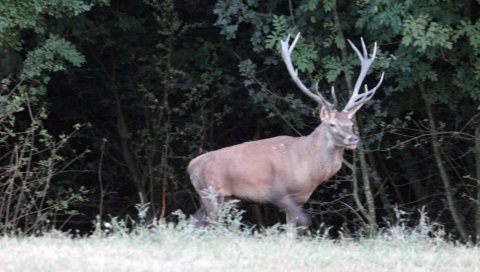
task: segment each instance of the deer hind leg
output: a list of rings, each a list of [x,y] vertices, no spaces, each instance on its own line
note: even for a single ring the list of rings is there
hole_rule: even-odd
[[[197,168],[190,171],[190,180],[198,195],[201,203],[201,207],[197,210],[193,216],[194,226],[197,227],[205,227],[208,223],[208,218],[212,212],[211,204],[206,197],[205,191],[209,188],[204,181],[204,179],[201,174],[202,171]]]
[[[211,190],[204,190],[200,191],[197,191],[201,202],[201,206],[195,213],[192,218],[196,219],[194,223],[195,227],[206,227],[209,223],[209,219],[214,219],[221,204],[223,202],[221,197],[213,194]]]
[[[200,196],[201,206],[195,213],[192,217],[194,218],[194,226],[197,227],[206,227],[209,223],[209,219],[214,219],[216,214],[217,214],[219,199],[212,199],[212,195],[205,196],[203,192],[198,193]]]
[[[208,225],[210,219],[214,219],[220,206],[221,206],[224,200],[216,189],[207,182],[205,180],[200,174],[200,170],[193,170],[190,176],[191,181],[198,195],[201,202],[201,208],[192,216],[196,219],[195,226],[202,227]]]
[[[193,225],[197,228],[202,228],[207,226],[208,224],[207,215],[208,217],[206,209],[202,205],[195,213],[192,217],[193,217]]]

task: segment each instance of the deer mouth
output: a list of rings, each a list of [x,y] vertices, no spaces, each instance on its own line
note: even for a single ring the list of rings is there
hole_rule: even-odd
[[[351,145],[346,145],[345,147],[350,150],[355,150],[357,148],[357,144],[349,144]]]

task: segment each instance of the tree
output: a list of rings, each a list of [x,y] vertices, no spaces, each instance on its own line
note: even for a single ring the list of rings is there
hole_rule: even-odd
[[[5,173],[12,165],[19,146],[46,151],[36,156],[24,155],[22,162],[45,166],[29,179],[9,176],[16,189],[26,180],[40,192],[48,183],[46,199],[59,203],[73,195],[81,196],[82,200],[73,200],[59,212],[51,212],[57,226],[88,229],[95,216],[136,216],[135,203],[150,206],[149,217],[168,217],[171,211],[178,209],[193,212],[198,204],[185,172],[189,160],[203,152],[255,139],[281,135],[306,135],[317,125],[316,107],[293,86],[280,59],[279,40],[301,31],[302,38],[292,57],[303,78],[312,84],[318,82],[320,90],[328,90],[334,84],[341,104],[345,102],[358,69],[356,56],[345,44],[347,38],[356,43],[362,36],[370,48],[375,40],[380,47],[373,71],[367,78],[367,83],[374,83],[382,70],[386,75],[384,84],[356,122],[364,143],[359,153],[348,153],[344,169],[333,180],[318,189],[306,205],[317,227],[322,223],[354,231],[371,230],[397,219],[394,211],[400,209],[410,214],[424,206],[429,215],[463,240],[480,236],[480,124],[478,117],[480,8],[477,1],[410,1],[377,0],[352,2],[343,0],[261,1],[139,1],[117,2],[77,0],[67,1],[42,0],[31,3],[8,0],[0,3],[0,46],[2,57],[0,61],[2,116],[2,164]],[[278,221],[280,214],[266,207],[256,208],[256,216],[247,218],[250,222],[265,224]],[[6,187],[0,187],[0,197],[8,197]],[[68,141],[62,140],[72,133],[76,136]]]

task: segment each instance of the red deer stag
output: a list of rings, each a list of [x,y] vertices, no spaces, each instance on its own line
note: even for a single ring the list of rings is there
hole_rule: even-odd
[[[189,164],[187,169],[192,183],[201,200],[201,207],[194,215],[197,221],[197,225],[203,225],[207,223],[207,217],[214,214],[216,210],[211,197],[205,196],[206,190],[214,190],[218,203],[232,199],[242,200],[259,203],[271,203],[286,213],[288,225],[308,227],[311,223],[308,215],[303,211],[302,206],[309,198],[318,185],[328,180],[339,171],[342,165],[344,149],[356,149],[360,139],[352,130],[352,117],[364,103],[370,100],[383,81],[383,72],[378,84],[370,91],[365,83],[365,92],[359,93],[363,81],[376,55],[376,42],[370,59],[365,44],[361,39],[363,54],[356,48],[352,42],[348,41],[358,56],[361,62],[361,69],[351,97],[342,111],[336,111],[337,100],[332,87],[333,103],[328,102],[318,91],[314,93],[306,87],[298,77],[298,71],[292,65],[291,54],[299,38],[299,32],[291,45],[289,36],[285,41],[281,41],[282,57],[290,75],[301,91],[314,100],[321,106],[320,115],[321,123],[310,135],[299,137],[281,136],[239,144],[203,154],[193,159]]]

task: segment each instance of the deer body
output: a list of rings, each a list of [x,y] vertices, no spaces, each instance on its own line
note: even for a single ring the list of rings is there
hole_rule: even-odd
[[[210,185],[223,197],[234,198],[260,203],[274,203],[279,195],[288,195],[300,204],[305,203],[318,185],[329,179],[341,168],[344,148],[335,146],[329,142],[325,132],[327,125],[321,125],[310,135],[302,137],[281,136],[257,141],[247,142],[237,145],[206,153],[192,160],[188,167],[188,172],[192,177],[192,182],[197,191],[205,190]]]
[[[290,56],[299,38],[299,33],[290,46],[289,39],[282,41],[282,57],[293,80],[302,91],[321,105],[320,116],[322,123],[308,136],[299,137],[281,136],[262,140],[247,142],[203,154],[190,161],[187,170],[196,192],[200,195],[201,207],[194,216],[200,226],[205,224],[207,218],[216,212],[216,207],[205,193],[212,190],[216,193],[217,203],[222,203],[226,200],[236,199],[260,203],[272,203],[287,214],[287,223],[294,225],[309,226],[310,218],[304,213],[302,206],[321,183],[327,181],[339,171],[342,165],[344,149],[356,149],[360,139],[353,132],[353,124],[351,120],[356,111],[367,101],[371,98],[383,80],[383,74],[377,86],[360,94],[359,90],[370,65],[375,58],[376,46],[372,58],[368,58],[366,47],[362,39],[363,54],[350,42],[362,63],[360,75],[352,95],[343,111],[336,111],[336,98],[332,87],[334,103],[330,103],[318,93],[315,94],[305,87],[298,77],[298,72],[294,69]]]

